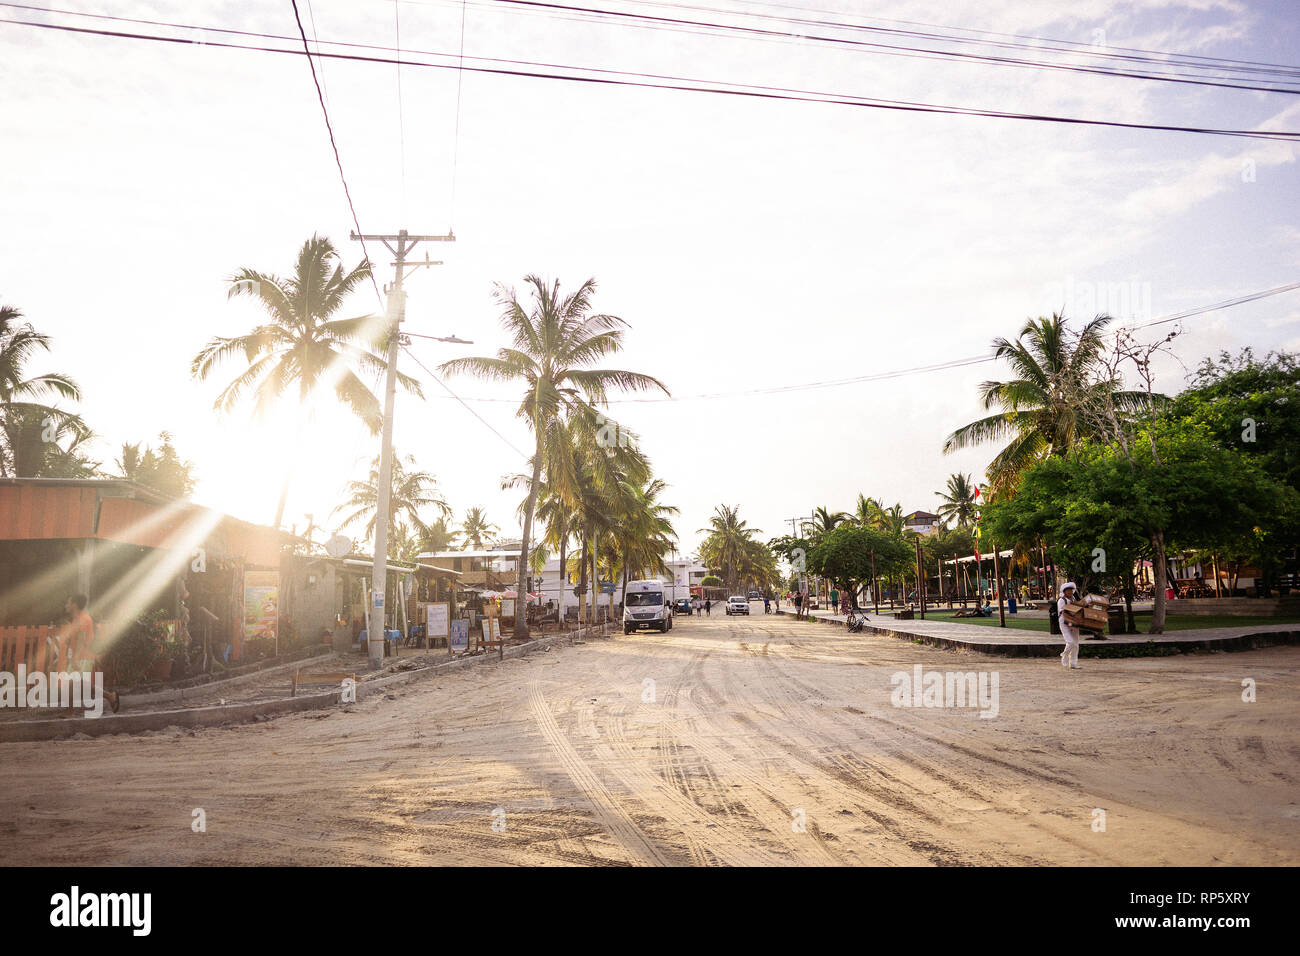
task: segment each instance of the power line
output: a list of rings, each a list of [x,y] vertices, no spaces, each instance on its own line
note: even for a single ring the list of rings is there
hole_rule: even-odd
[[[984,355],[951,360],[942,362],[853,377],[739,391],[735,392],[707,393],[676,397],[608,399],[607,404],[656,404],[703,400],[727,399],[821,389],[898,378],[918,374],[989,363],[997,360],[996,355]],[[1143,324],[1131,326],[1134,330],[1146,328],[1225,309],[1249,302],[1300,289],[1300,282],[1257,292],[1164,317]],[[517,399],[476,397],[463,400],[468,401],[500,403],[516,403]]]
[[[298,8],[296,0],[291,0],[292,6],[304,49],[304,54],[307,58],[318,97],[337,167],[356,231],[360,235],[361,229],[342,165],[325,101]],[[384,301],[379,289],[372,268],[368,274],[381,308],[384,309]],[[370,257],[362,239],[363,254],[369,265]]]
[[[464,400],[458,395],[439,377],[420,361],[408,347],[403,346],[403,350],[420,368],[481,422],[497,437],[527,462],[529,456],[516,447]]]
[[[693,79],[659,74],[543,64],[552,69],[572,69],[578,73],[560,73],[499,67],[469,67],[345,53],[321,53],[320,57],[356,62],[408,65],[434,69],[462,69],[476,73],[611,86],[715,94],[774,101],[824,104],[904,112],[1043,122],[1069,125],[1202,134],[1288,142],[1300,141],[1300,132],[1231,129],[1124,122],[953,106],[779,87]],[[192,41],[184,38],[6,19],[2,23],[81,34],[189,45]],[[300,51],[275,47],[211,41],[204,46],[311,57],[310,50]],[[208,29],[167,23],[197,32]],[[212,28],[215,32],[232,33],[242,32]],[[648,79],[661,79],[669,82],[644,82]],[[334,44],[354,47],[358,44]],[[527,62],[500,60],[494,62]]]
[[[451,189],[451,215],[454,223],[456,204],[456,195],[459,147],[459,133],[463,79],[465,24],[466,26],[466,0],[461,0],[461,18],[457,72],[457,86],[453,144],[453,163]]]
[[[1192,69],[1272,74],[1284,77],[1300,77],[1300,66],[1121,47],[1019,34],[1011,34],[913,21],[859,15],[859,19],[921,27],[926,30],[907,30],[834,20],[796,18],[680,3],[659,2],[655,0],[622,0],[629,4],[677,10],[683,9],[770,21],[865,32],[874,34],[906,36],[957,44],[969,44],[1019,50],[1033,50],[1097,58],[1101,60],[1125,60],[1159,66],[1182,66]],[[844,13],[776,3],[756,3],[751,5],[780,9],[796,10],[805,15],[820,14],[841,17]],[[962,36],[936,31],[954,31],[972,36]],[[1000,38],[991,40],[978,37]]]
[[[535,0],[494,0],[498,3],[540,9],[581,13],[607,19],[625,19],[669,26],[711,30],[763,38],[785,38],[866,49],[877,52],[896,51],[933,58],[965,60],[1003,66],[1014,66],[1218,87],[1263,92],[1298,94],[1300,90],[1285,88],[1234,83],[1202,77],[1153,73],[1143,73],[1078,65],[1051,63],[1041,60],[1030,60],[912,46],[893,45],[870,41],[793,33],[789,31],[676,17],[669,17]],[[816,27],[876,31],[880,28],[826,21],[790,20],[783,18],[770,18]]]
[[[402,68],[400,62],[396,67],[396,78],[399,124],[399,149],[402,195],[402,209],[406,209],[406,155],[404,125],[404,112],[402,90]],[[395,40],[398,57],[401,57],[400,10],[398,0],[393,0],[395,27]]]
[[[1147,328],[1210,312],[1216,311],[1290,291],[1300,289],[1300,282],[1298,282],[1250,294],[1211,305],[1187,311],[1152,321],[1136,327]]]
[[[1133,61],[1156,67],[1180,67],[1184,69],[1248,74],[1238,79],[1254,79],[1250,74],[1266,74],[1288,81],[1300,79],[1300,67],[1262,63],[1251,66],[1216,65],[1253,62],[1224,60],[1181,54],[1155,53],[1151,55],[1116,53],[1094,49],[1065,49],[1037,44],[980,40],[970,37],[883,28],[839,21],[803,20],[708,7],[656,2],[649,0],[623,0],[628,3],[678,10],[685,9],[788,23],[802,23],[814,28],[845,30],[893,36],[912,36],[953,44],[971,44],[1081,56],[1100,57],[1104,60]],[[722,37],[748,29],[730,24],[710,24],[696,27],[695,22],[669,18],[617,19],[642,16],[621,11],[556,4],[533,4],[515,7],[501,7],[517,0],[487,0],[476,5],[572,22],[606,24],[703,36]],[[943,50],[924,50],[881,43],[866,45],[872,53],[942,61],[949,57],[981,59],[972,55]],[[854,43],[834,38],[778,30],[752,31],[742,34],[745,39],[790,42],[808,40],[804,47],[822,43]],[[991,65],[1057,69],[1076,67],[1078,72],[1092,72],[1123,77],[1130,75],[1117,70],[1094,70],[1078,64],[1056,64],[985,57]],[[1160,80],[1175,77],[1205,78],[1199,73],[1133,74],[1138,79]],[[1300,89],[1245,86],[1241,88],[1300,94]],[[404,2],[429,5],[430,0],[404,0]],[[1069,43],[1074,41],[1049,40],[1045,43]],[[962,28],[935,27],[939,30],[954,29],[969,32]],[[431,0],[442,4],[455,0]],[[786,7],[807,12],[804,8]]]

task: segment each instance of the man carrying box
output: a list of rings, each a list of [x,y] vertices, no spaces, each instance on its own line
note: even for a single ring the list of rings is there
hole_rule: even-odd
[[[1058,616],[1061,631],[1065,641],[1065,647],[1061,657],[1062,666],[1077,669],[1081,669],[1077,663],[1080,639],[1081,637],[1077,621],[1070,619],[1075,615],[1071,607],[1075,602],[1077,587],[1072,581],[1062,585],[1058,602]]]

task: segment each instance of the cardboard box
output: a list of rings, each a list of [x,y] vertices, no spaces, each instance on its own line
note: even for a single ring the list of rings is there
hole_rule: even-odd
[[[1088,594],[1081,600],[1085,606],[1095,606],[1104,609],[1108,609],[1110,602],[1108,598],[1102,595]]]
[[[1082,615],[1084,627],[1095,630],[1103,630],[1107,625],[1109,621],[1109,614],[1108,609],[1095,606],[1086,606]]]

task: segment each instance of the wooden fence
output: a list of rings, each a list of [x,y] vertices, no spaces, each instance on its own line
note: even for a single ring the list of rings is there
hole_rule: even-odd
[[[16,673],[19,665],[25,665],[28,672],[58,670],[68,666],[71,662],[63,660],[67,653],[66,641],[60,636],[61,629],[56,626],[42,625],[0,627],[0,671]]]

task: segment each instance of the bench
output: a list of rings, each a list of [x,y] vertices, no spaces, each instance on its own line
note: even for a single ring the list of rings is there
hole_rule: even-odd
[[[295,671],[292,682],[292,689],[291,696],[296,697],[299,685],[341,685],[344,680],[351,679],[355,685],[356,679],[354,673],[342,672],[329,672],[310,674],[305,674]]]
[[[899,620],[914,620],[914,610],[910,607],[900,611],[896,611],[893,615],[894,619]]]

